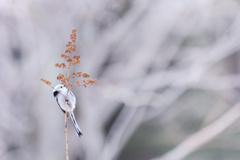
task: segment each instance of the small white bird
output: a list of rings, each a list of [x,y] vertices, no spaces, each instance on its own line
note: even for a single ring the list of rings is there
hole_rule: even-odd
[[[77,123],[74,116],[73,111],[75,109],[76,105],[76,99],[74,95],[70,90],[68,93],[68,100],[67,100],[66,99],[67,93],[67,89],[65,85],[59,84],[53,90],[53,94],[61,110],[65,113],[66,109],[66,101],[67,101],[67,108],[68,116],[70,115],[70,117],[73,123],[73,125],[75,129],[78,136],[81,137],[83,135],[82,132]]]

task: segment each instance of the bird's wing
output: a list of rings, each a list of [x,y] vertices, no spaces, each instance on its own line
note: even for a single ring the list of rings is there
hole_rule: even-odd
[[[65,113],[65,110],[62,109],[60,104],[58,100],[58,97],[56,97],[57,104],[58,104],[60,109]]]
[[[72,96],[74,100],[74,104],[76,107],[76,99],[73,93],[72,92],[71,90],[70,93]]]

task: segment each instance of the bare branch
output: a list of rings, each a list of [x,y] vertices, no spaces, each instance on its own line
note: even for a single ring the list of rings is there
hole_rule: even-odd
[[[238,103],[227,112],[219,118],[209,125],[200,130],[185,140],[176,147],[168,152],[166,153],[162,156],[158,158],[154,158],[153,160],[181,160],[188,156],[190,154],[195,151],[202,146],[218,136],[221,133],[229,127],[236,121],[240,118],[240,103]]]

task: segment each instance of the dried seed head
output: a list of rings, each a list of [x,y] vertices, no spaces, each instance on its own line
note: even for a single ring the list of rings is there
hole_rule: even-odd
[[[73,59],[80,59],[80,55],[75,55],[74,54]]]
[[[82,76],[82,72],[77,72],[76,75],[77,77],[81,77]]]
[[[75,81],[75,83],[79,88],[81,86],[79,82],[80,81]]]
[[[72,30],[72,33],[76,33],[76,29],[74,27]]]
[[[99,81],[96,79],[89,79],[91,80],[87,80],[87,84],[91,84],[91,85]]]
[[[61,54],[61,57],[65,59],[67,58],[67,55],[65,54]]]
[[[66,68],[66,64],[65,63],[61,63],[57,66],[60,68],[62,67],[63,69]]]
[[[57,80],[62,80],[64,77],[64,75],[60,73],[57,77]]]
[[[64,78],[61,80],[61,84],[66,85],[66,78]]]
[[[69,70],[70,68],[70,67],[80,63],[80,55],[74,55],[71,57],[71,52],[77,51],[76,50],[76,42],[75,44],[76,38],[76,29],[73,29],[71,34],[70,35],[70,40],[66,45],[68,48],[63,52],[68,53],[70,53],[69,55],[65,54],[61,54],[61,57],[65,59],[68,64]],[[57,77],[57,81],[58,80],[62,82],[60,83],[69,87],[72,87],[72,84],[69,82],[70,78],[70,77],[64,77],[64,75],[60,73]],[[95,79],[90,79],[88,80],[82,80],[83,83],[81,85],[79,81],[75,81],[74,83],[78,86],[76,87],[84,86],[86,89],[87,85],[95,83],[99,80]],[[89,78],[90,76],[89,74],[80,72],[73,72],[71,77],[74,78],[77,77]],[[56,62],[55,67],[62,68],[64,68],[63,69],[67,67],[65,63],[57,63]],[[51,84],[51,82],[42,78],[40,80],[49,85]]]
[[[78,58],[76,61],[73,61],[69,63],[69,66],[75,66],[75,65],[80,63],[81,62]]]
[[[75,62],[77,64],[79,64],[81,62],[78,58]]]
[[[66,60],[68,63],[72,63],[70,62],[74,61],[70,58]]]
[[[68,41],[68,44],[67,42],[66,47],[70,47],[72,45],[72,41]]]
[[[89,78],[91,76],[89,74],[85,73],[83,73],[82,76],[84,78]]]
[[[70,40],[72,41],[68,41],[68,44],[67,42],[66,47],[69,47],[63,52],[68,53],[72,54],[70,53],[76,51],[76,44],[72,44],[75,43],[76,39],[76,29],[73,29],[71,34],[70,35]],[[76,64],[72,64],[69,66],[74,65]]]
[[[73,41],[71,42],[75,42],[76,38],[76,29],[73,29],[71,34],[70,35],[70,39]]]
[[[66,53],[70,53],[70,51],[68,47],[64,52]]]
[[[76,51],[76,48],[71,47],[71,51]]]
[[[41,78],[40,80],[47,84],[47,85],[51,85],[51,82],[45,79]]]

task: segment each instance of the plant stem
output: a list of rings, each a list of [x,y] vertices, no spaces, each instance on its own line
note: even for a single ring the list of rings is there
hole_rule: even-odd
[[[68,114],[67,109],[67,101],[66,101],[66,105],[65,120],[65,132],[66,146],[66,160],[69,160],[68,151],[68,143],[67,128],[67,112]],[[66,100],[69,100],[68,99],[68,94],[69,86],[68,84],[67,86],[67,91]],[[68,83],[69,85],[69,78],[70,66],[68,66]]]

